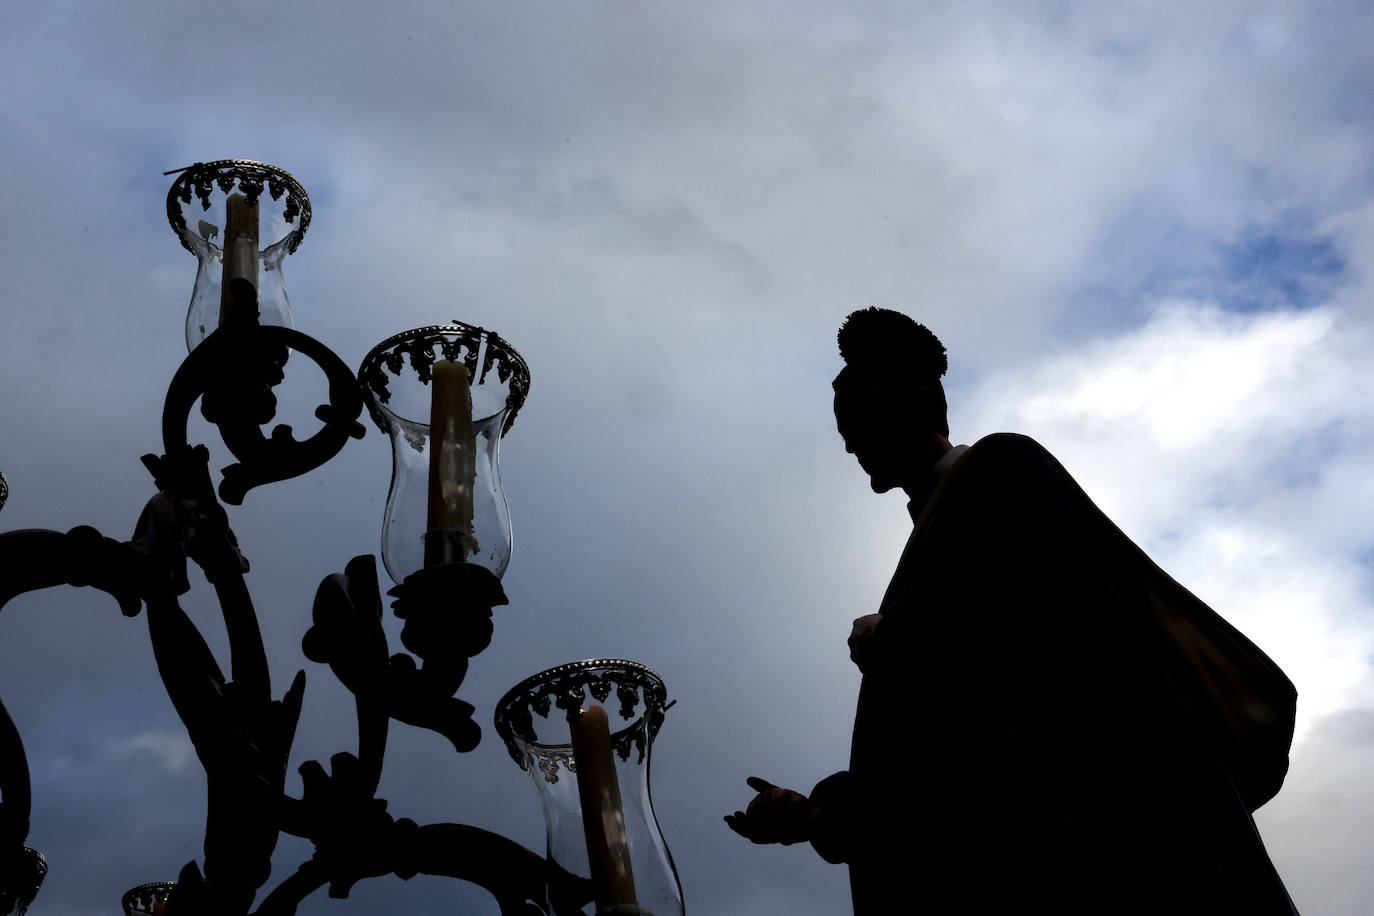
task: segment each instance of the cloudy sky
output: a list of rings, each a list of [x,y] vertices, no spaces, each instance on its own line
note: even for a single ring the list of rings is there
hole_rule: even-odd
[[[836,437],[828,407],[836,325],[854,307],[893,306],[932,326],[950,348],[951,427],[960,442],[1002,429],[1028,433],[1050,447],[1127,534],[1276,658],[1300,688],[1299,732],[1286,789],[1257,816],[1270,852],[1304,914],[1358,914],[1374,892],[1374,677],[1374,365],[1374,108],[1374,12],[1363,3],[1066,3],[225,3],[0,3],[0,303],[0,464],[12,488],[0,528],[93,526],[126,538],[153,486],[137,458],[160,448],[160,399],[185,352],[182,327],[196,268],[164,221],[165,170],[216,158],[259,158],[292,171],[311,193],[315,222],[284,270],[297,324],[355,366],[374,343],[403,328],[455,318],[498,330],[529,360],[533,389],[501,459],[517,539],[495,637],[460,692],[488,727],[479,749],[461,757],[436,735],[395,727],[381,791],[398,817],[479,824],[543,849],[537,796],[488,726],[495,700],[523,676],[574,658],[620,655],[657,668],[675,698],[654,756],[655,803],[693,914],[846,913],[847,876],[803,848],[755,848],[729,834],[719,816],[747,802],[749,774],[805,789],[845,764],[858,678],[843,646],[852,617],[873,611],[910,526],[900,496],[876,497]],[[171,877],[201,850],[204,778],[155,673],[144,627],[98,593],[61,588],[9,604],[0,629],[0,693],[25,737],[36,795],[31,840],[52,866],[34,913],[108,916],[128,886]],[[299,651],[318,580],[377,547],[391,459],[376,429],[312,475],[253,492],[234,512],[280,695],[298,667],[310,677],[292,767],[353,747],[352,704],[329,672]],[[450,880],[386,878],[359,885],[348,902],[311,897],[302,914],[497,912],[485,893]],[[217,648],[216,607],[200,580],[184,603]],[[311,853],[288,837],[276,856],[273,885]],[[214,429],[198,435],[228,464]]]

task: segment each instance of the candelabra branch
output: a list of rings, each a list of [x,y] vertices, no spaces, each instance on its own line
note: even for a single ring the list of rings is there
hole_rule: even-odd
[[[46,862],[40,853],[24,846],[30,827],[31,799],[30,776],[21,738],[4,705],[0,702],[0,799],[0,873],[0,913],[20,912],[34,897],[46,874]]]
[[[494,896],[501,908],[502,916],[525,916],[544,912],[534,902],[543,898],[547,865],[545,859],[504,836],[468,825],[441,823],[419,827],[412,838],[412,846],[405,851],[415,873],[457,878],[481,886]],[[582,883],[570,891],[570,899],[581,897],[573,906],[578,907],[592,899],[591,881],[580,879]]]
[[[226,912],[246,913],[255,892],[270,875],[270,858],[277,842],[286,769],[305,686],[304,672],[298,672],[282,701],[263,700],[257,689],[226,680],[203,638],[173,597],[148,601],[149,628],[159,671],[206,773],[208,799],[205,844],[205,882],[218,900],[234,902]],[[244,640],[234,650],[233,664],[237,669]]]
[[[300,903],[312,893],[329,883],[329,876],[323,864],[311,860],[304,863],[290,876],[264,898],[252,916],[294,916]],[[168,916],[176,916],[169,909]]]
[[[266,483],[293,478],[314,469],[331,459],[350,438],[361,438],[365,430],[358,421],[363,405],[359,386],[349,367],[323,344],[292,328],[259,325],[251,323],[217,329],[191,352],[172,379],[164,406],[162,429],[166,455],[174,455],[187,448],[187,425],[192,407],[200,399],[204,417],[218,426],[225,444],[239,461],[224,468],[218,495],[226,502],[238,506],[249,489]],[[276,416],[276,397],[272,389],[284,379],[282,370],[290,349],[301,353],[321,368],[328,380],[329,403],[317,407],[315,415],[324,425],[304,441],[296,440],[290,425],[278,424],[268,436],[260,429]]]
[[[0,857],[21,851],[30,827],[31,793],[30,776],[21,738],[6,708],[0,702]]]
[[[246,702],[251,706],[262,708],[271,702],[270,677],[266,654],[256,614],[242,574],[237,572],[225,576],[214,584],[225,622],[230,647],[232,682],[244,693]]]
[[[159,491],[148,503],[138,521],[132,543],[166,572],[165,578],[173,594],[180,595],[190,590],[185,568],[188,557],[198,564],[210,582],[218,583],[227,578],[240,577],[250,569],[228,524],[227,514],[217,501],[208,471],[209,451],[202,445],[180,447],[163,456],[144,455],[143,462],[153,476]]]
[[[389,719],[387,710],[388,676],[387,640],[381,624],[381,607],[375,562],[370,555],[352,558],[343,571],[326,577],[318,588],[312,611],[313,626],[307,631],[302,641],[303,653],[313,661],[328,664],[338,680],[354,695],[357,711],[359,738],[358,756],[370,792],[375,790],[380,778]]]
[[[327,577],[317,591],[312,626],[303,639],[303,651],[309,659],[330,665],[337,678],[354,694],[359,706],[360,757],[372,773],[374,758],[368,750],[376,746],[375,771],[380,774],[380,743],[385,741],[385,728],[376,720],[380,714],[445,735],[459,753],[472,750],[480,742],[480,727],[471,719],[475,708],[453,696],[465,677],[469,659],[490,643],[492,606],[508,602],[497,578],[482,567],[470,564],[449,564],[429,568],[408,578],[403,586],[392,589],[397,616],[406,620],[401,641],[424,660],[420,668],[412,657],[401,652],[386,659],[387,643],[381,624],[381,602],[374,558],[362,555],[349,562],[344,573]]]
[[[536,902],[544,898],[546,863],[541,856],[499,834],[467,825],[444,823],[419,826],[407,819],[392,820],[387,816],[385,828],[373,823],[375,835],[364,843],[356,843],[357,837],[350,837],[350,846],[331,842],[264,898],[253,916],[294,916],[301,901],[320,888],[329,885],[329,897],[345,898],[358,880],[394,874],[406,881],[417,874],[456,878],[484,888],[496,899],[503,916],[543,916],[544,909]],[[559,883],[563,891],[557,912],[575,912],[594,897],[589,879],[568,877],[572,881]],[[332,779],[320,770],[310,778]],[[384,815],[384,801],[373,815]]]
[[[0,579],[0,608],[18,595],[31,591],[61,585],[90,586],[106,592],[115,598],[126,617],[139,614],[142,596],[154,572],[145,556],[131,545],[105,537],[92,527],[78,526],[65,533],[44,529],[21,529],[0,534],[0,567],[5,573]]]

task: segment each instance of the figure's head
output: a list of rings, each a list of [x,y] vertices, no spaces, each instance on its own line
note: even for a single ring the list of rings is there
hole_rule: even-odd
[[[838,333],[839,350],[846,365],[834,380],[836,424],[848,451],[854,454],[871,479],[872,488],[879,493],[910,483],[913,473],[924,472],[948,446],[947,404],[940,379],[948,368],[945,347],[931,331],[903,314],[886,309],[870,308],[850,313]]]

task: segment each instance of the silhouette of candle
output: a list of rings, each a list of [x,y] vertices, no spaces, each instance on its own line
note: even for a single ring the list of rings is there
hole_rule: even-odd
[[[476,436],[473,422],[471,393],[467,370],[463,364],[445,360],[434,362],[431,385],[431,405],[428,513],[425,558],[427,566],[450,562],[464,562],[466,553],[476,545],[473,539],[473,494],[476,472]]]
[[[629,852],[623,811],[611,746],[608,716],[602,707],[594,705],[583,710],[571,727],[575,767],[590,869],[598,908],[636,904],[636,893]]]
[[[226,200],[226,222],[224,234],[223,265],[221,292],[220,326],[225,326],[234,308],[231,286],[234,280],[247,280],[256,290],[258,283],[258,255],[259,231],[258,208],[255,200],[251,205],[244,194],[231,194]]]

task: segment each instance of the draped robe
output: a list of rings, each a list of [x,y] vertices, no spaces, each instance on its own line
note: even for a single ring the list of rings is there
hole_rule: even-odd
[[[857,707],[849,769],[822,781],[811,794],[823,810],[813,845],[829,861],[849,863],[856,916],[903,913],[1157,914],[1161,916],[1292,916],[1296,913],[1255,828],[1251,813],[1278,791],[1287,770],[1296,699],[1294,686],[1262,651],[1161,570],[1102,514],[1049,452],[1023,435],[995,434],[967,449],[925,502],[881,607]]]

